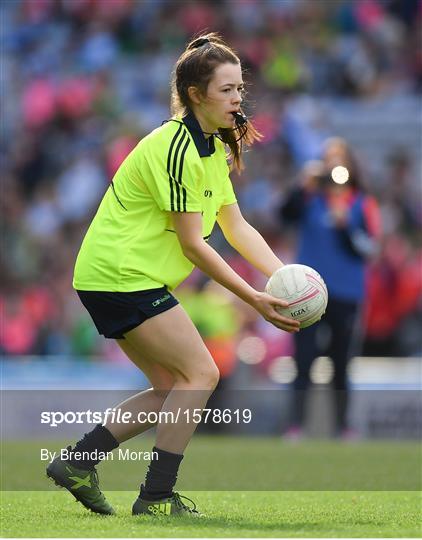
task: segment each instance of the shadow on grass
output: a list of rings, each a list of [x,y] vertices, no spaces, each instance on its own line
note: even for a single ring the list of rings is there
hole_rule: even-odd
[[[205,536],[209,535],[213,529],[218,530],[224,529],[228,531],[233,528],[233,536],[238,536],[239,531],[248,531],[252,530],[265,532],[300,531],[314,531],[318,529],[327,530],[340,525],[345,525],[350,526],[350,522],[325,522],[321,521],[286,523],[281,522],[277,523],[265,523],[248,520],[244,518],[222,517],[201,517],[177,516],[168,517],[164,516],[149,516],[145,515],[133,516],[121,514],[113,516],[108,516],[106,519],[110,520],[110,524],[116,525],[120,522],[126,526],[128,525],[128,518],[134,519],[132,525],[140,524],[138,526],[146,525],[150,528],[159,530],[163,527],[176,529],[183,528],[187,533],[191,532],[200,537],[203,530]],[[376,522],[369,521],[354,521],[354,525],[373,525],[380,526],[386,524],[378,521]],[[93,514],[89,514],[84,517],[90,520],[98,517]],[[147,536],[153,536],[153,531]],[[106,516],[98,516],[100,519]]]

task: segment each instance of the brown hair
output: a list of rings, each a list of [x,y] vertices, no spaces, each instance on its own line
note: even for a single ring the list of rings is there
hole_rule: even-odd
[[[197,87],[204,96],[210,81],[217,66],[224,63],[240,64],[240,60],[236,54],[222,39],[217,33],[208,33],[192,40],[177,61],[173,74],[171,88],[171,114],[176,115],[186,115],[190,106],[188,88],[192,86]],[[245,125],[239,126],[234,129],[219,128],[219,134],[222,141],[227,144],[230,150],[229,156],[232,167],[239,171],[243,170],[242,150],[243,142],[249,146],[255,141],[260,140],[262,136],[253,125],[249,119]]]

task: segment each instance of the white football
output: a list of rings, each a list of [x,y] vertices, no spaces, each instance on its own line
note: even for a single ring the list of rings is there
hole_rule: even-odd
[[[276,271],[270,278],[265,288],[265,292],[277,298],[286,300],[290,305],[286,308],[278,308],[279,313],[284,316],[292,318],[300,322],[300,328],[305,328],[320,320],[326,309],[328,301],[328,293],[327,288],[320,274],[312,268],[308,266],[299,264],[290,264],[282,267]]]

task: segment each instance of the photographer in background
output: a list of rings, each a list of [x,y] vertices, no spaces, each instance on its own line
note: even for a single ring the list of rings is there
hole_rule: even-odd
[[[310,371],[313,360],[324,352],[332,359],[334,372],[332,382],[335,395],[336,423],[336,436],[347,438],[351,435],[346,418],[348,397],[347,382],[347,364],[352,355],[356,355],[359,341],[359,321],[360,309],[365,293],[365,264],[378,250],[377,240],[380,234],[380,220],[378,206],[374,198],[368,195],[361,181],[356,162],[346,142],[338,137],[325,141],[323,161],[308,162],[303,169],[301,186],[293,190],[285,199],[280,210],[283,223],[299,224],[299,232],[297,262],[315,268],[323,277],[328,287],[329,299],[327,310],[321,322],[304,329],[295,336],[297,376],[294,382],[294,405],[291,425],[286,434],[286,438],[297,439],[302,438],[306,396],[310,383]],[[321,338],[330,343],[321,344]]]

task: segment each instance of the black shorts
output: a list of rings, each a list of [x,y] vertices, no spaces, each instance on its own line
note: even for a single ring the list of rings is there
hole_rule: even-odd
[[[81,301],[91,316],[99,333],[103,335],[107,338],[120,339],[124,339],[124,334],[143,323],[144,321],[177,305],[178,301],[173,295],[169,293],[166,287],[132,292],[114,292],[92,291],[76,291]]]

